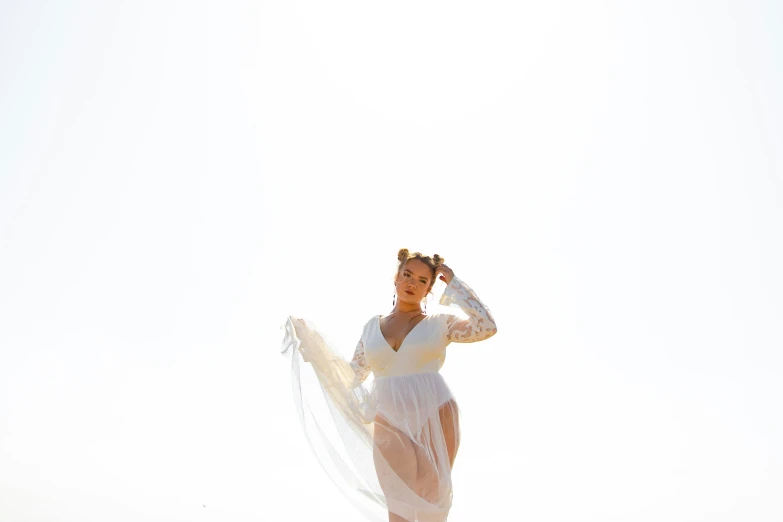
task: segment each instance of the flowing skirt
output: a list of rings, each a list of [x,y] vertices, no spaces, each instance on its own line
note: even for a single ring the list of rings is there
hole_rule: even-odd
[[[295,403],[305,435],[320,464],[348,499],[370,520],[380,522],[391,520],[414,522],[445,522],[452,502],[451,470],[460,439],[458,406],[440,373],[434,372],[375,378],[370,385],[350,387],[355,375],[350,365],[333,350],[313,326],[300,319],[289,318],[285,325],[284,354],[290,358]]]

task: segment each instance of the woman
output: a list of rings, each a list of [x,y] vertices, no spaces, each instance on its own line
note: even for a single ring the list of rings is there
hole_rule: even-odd
[[[459,413],[455,399],[438,371],[445,361],[445,347],[452,342],[476,342],[490,337],[498,331],[489,310],[466,284],[457,278],[438,255],[431,257],[401,249],[398,253],[398,266],[395,278],[394,308],[388,316],[373,316],[365,325],[351,361],[347,363],[336,355],[314,328],[301,319],[288,318],[284,351],[292,355],[294,377],[298,385],[299,370],[294,352],[298,351],[312,365],[341,440],[325,432],[299,387],[295,386],[295,395],[306,434],[317,433],[333,466],[333,478],[355,504],[372,520],[395,522],[441,522],[446,520],[452,501],[451,473],[460,441]],[[422,304],[438,278],[447,284],[439,303],[443,305],[457,304],[468,318],[445,313],[427,315]],[[375,378],[370,391],[362,384],[371,372]],[[304,409],[313,417],[314,424],[307,425]],[[347,458],[338,454],[344,445]],[[312,448],[319,453],[310,438]]]

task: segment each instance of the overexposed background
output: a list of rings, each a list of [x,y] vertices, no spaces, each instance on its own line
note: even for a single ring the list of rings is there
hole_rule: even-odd
[[[462,406],[463,441],[454,471],[455,495],[450,522],[509,519],[543,522],[781,521],[783,481],[783,299],[783,101],[783,14],[777,2],[393,2],[288,0],[273,2],[0,2],[0,519],[11,521],[172,521],[361,520],[316,463],[302,434],[291,397],[290,369],[279,351],[286,314],[310,317],[348,358],[368,316],[390,310],[397,248],[438,253],[493,309],[499,334],[477,345],[451,345],[443,373]]]

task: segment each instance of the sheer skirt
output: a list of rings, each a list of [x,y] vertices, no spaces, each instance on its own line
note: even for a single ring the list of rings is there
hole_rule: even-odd
[[[460,441],[459,412],[457,403],[441,375],[433,372],[375,378],[369,388],[365,385],[351,387],[354,373],[349,364],[332,350],[313,326],[300,319],[288,318],[282,352],[290,357],[294,398],[305,435],[320,464],[349,500],[371,521],[445,522],[452,502],[451,470]]]
[[[441,375],[435,372],[393,377],[383,377],[375,380],[373,391],[377,404],[373,437],[374,461],[379,482],[387,503],[388,511],[399,516],[401,520],[424,522],[445,520],[452,502],[451,470],[459,444],[460,433],[458,407]]]

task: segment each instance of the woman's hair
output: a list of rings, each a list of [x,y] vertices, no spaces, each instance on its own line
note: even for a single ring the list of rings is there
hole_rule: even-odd
[[[433,272],[433,277],[429,287],[431,288],[435,281],[434,275],[438,266],[444,264],[444,258],[436,254],[431,257],[430,256],[426,256],[419,252],[410,253],[408,249],[402,248],[398,251],[398,264],[397,273],[398,276],[406,262],[413,259],[417,259],[425,263]]]

